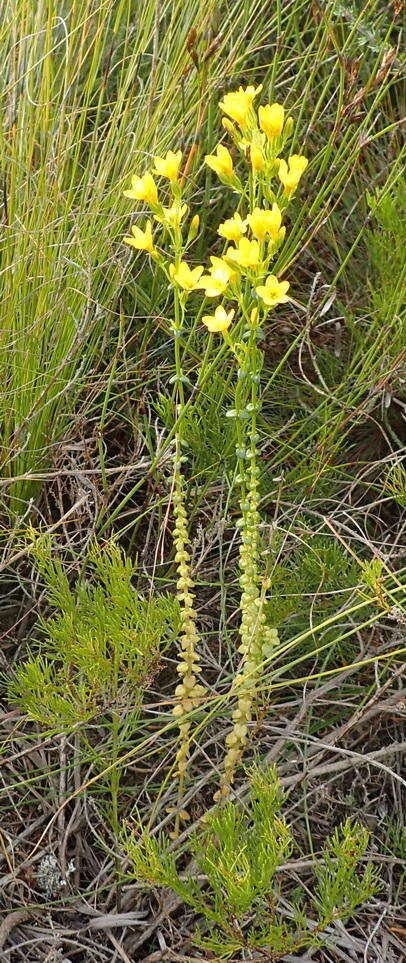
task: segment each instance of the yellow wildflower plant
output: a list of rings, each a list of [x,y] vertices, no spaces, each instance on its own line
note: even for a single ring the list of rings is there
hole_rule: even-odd
[[[219,104],[220,110],[239,125],[242,130],[246,129],[249,119],[252,105],[255,98],[261,91],[262,85],[258,87],[250,86],[244,89],[241,86],[237,91],[227,93]]]
[[[303,174],[308,164],[308,159],[302,155],[291,155],[288,159],[288,163],[283,159],[279,160],[278,176],[284,188],[284,194],[289,197],[296,189]]]
[[[123,191],[125,197],[132,199],[144,201],[148,203],[152,206],[157,205],[158,201],[158,193],[157,186],[151,173],[147,172],[141,177],[133,175],[131,179],[131,189]]]
[[[133,237],[127,236],[123,238],[124,242],[135,249],[152,253],[154,252],[154,247],[152,233],[151,221],[147,220],[144,231],[136,225],[131,226],[132,236]]]
[[[178,741],[175,759],[178,794],[174,832],[178,835],[180,822],[185,817],[182,802],[194,726],[191,714],[200,707],[204,694],[204,687],[199,683],[200,663],[198,651],[199,639],[194,602],[194,587],[191,571],[184,471],[185,454],[183,433],[185,394],[189,382],[182,368],[184,348],[182,338],[189,294],[196,290],[204,269],[201,264],[191,268],[184,255],[200,230],[198,213],[185,225],[188,207],[183,198],[184,185],[178,175],[182,159],[181,152],[168,151],[164,157],[155,157],[155,172],[169,181],[169,203],[165,206],[158,202],[158,191],[152,174],[148,172],[141,178],[133,177],[130,191],[125,192],[128,197],[149,203],[156,221],[164,227],[162,242],[158,253],[153,246],[151,222],[147,222],[144,231],[137,227],[132,229],[132,236],[125,239],[131,246],[151,253],[158,268],[163,271],[166,279],[172,279],[173,316],[170,325],[173,336],[174,363],[173,390],[174,435],[173,488],[171,495],[174,521],[173,538],[177,576],[176,587],[180,610],[180,632],[178,640],[179,657],[176,670],[180,678],[174,693],[173,717],[178,728]],[[227,266],[227,281],[233,271]]]
[[[257,207],[253,209],[252,213],[248,215],[248,222],[254,237],[262,242],[268,235],[274,243],[280,237],[282,218],[282,213],[278,205],[274,203],[271,209],[261,209]],[[281,237],[284,238],[284,230]]]
[[[231,155],[227,148],[220,144],[216,147],[216,154],[210,154],[205,156],[205,163],[220,177],[230,178],[233,173],[233,163]]]
[[[171,199],[164,208],[158,201],[157,187],[151,173],[133,177],[127,196],[150,204],[154,218],[164,226],[162,243],[156,253],[149,220],[143,229],[135,227],[125,243],[151,254],[158,268],[173,282],[170,294],[173,298],[174,374],[172,378],[175,446],[172,501],[174,518],[173,538],[182,629],[179,640],[179,657],[176,671],[180,677],[174,696],[173,717],[179,729],[175,764],[178,782],[178,800],[175,834],[183,817],[182,799],[192,744],[199,730],[194,727],[194,714],[201,705],[205,690],[198,680],[200,671],[199,636],[196,619],[186,504],[185,443],[184,433],[186,396],[191,387],[185,368],[190,354],[184,334],[190,294],[199,291],[200,297],[230,299],[233,309],[219,303],[212,313],[201,311],[203,326],[211,333],[220,333],[237,363],[233,406],[226,415],[235,420],[237,483],[240,489],[239,552],[240,616],[238,652],[243,656],[229,693],[234,700],[231,731],[226,737],[220,785],[216,798],[223,802],[230,794],[255,717],[259,689],[261,685],[264,661],[269,661],[279,644],[277,628],[268,622],[267,581],[262,565],[262,559],[258,448],[258,422],[261,405],[262,330],[270,311],[289,302],[289,280],[280,280],[271,265],[283,245],[286,229],[282,221],[308,162],[305,156],[294,154],[286,159],[280,156],[294,123],[281,104],[268,104],[256,110],[254,102],[262,87],[251,86],[227,93],[219,104],[223,127],[233,146],[233,157],[227,146],[219,143],[214,153],[205,155],[206,163],[228,187],[240,194],[239,209],[221,222],[216,231],[227,249],[211,255],[206,265],[191,266],[184,258],[200,227],[197,213],[187,224],[187,206],[184,202],[185,185],[179,175],[182,158],[180,150],[155,159],[154,173],[167,178]],[[188,316],[196,318],[195,303]]]
[[[169,272],[170,276],[175,283],[186,292],[189,292],[197,289],[199,285],[199,281],[204,270],[204,266],[197,266],[191,269],[188,263],[184,261],[181,261],[176,267],[173,263],[169,265]]]
[[[280,304],[288,302],[290,299],[287,295],[290,285],[288,281],[279,281],[277,277],[271,274],[267,276],[266,280],[264,285],[260,285],[256,287],[256,292],[262,300],[267,306],[272,308]]]
[[[269,139],[280,136],[284,125],[285,111],[283,106],[277,103],[260,106],[258,111],[259,125],[261,129]]]
[[[234,310],[229,310],[228,314],[223,306],[218,306],[215,310],[214,315],[205,315],[201,318],[203,323],[211,333],[224,333],[229,327],[235,314]]]
[[[242,663],[232,685],[231,693],[236,699],[232,730],[226,738],[224,762],[219,790],[214,798],[223,802],[230,793],[249,735],[250,726],[253,721],[264,658],[269,660],[279,643],[277,628],[267,623],[265,582],[261,572],[259,469],[257,462],[257,420],[260,407],[260,378],[263,356],[260,346],[262,327],[270,310],[289,302],[289,281],[279,279],[271,270],[271,263],[284,242],[286,230],[281,218],[307,164],[307,158],[292,154],[288,163],[277,155],[292,132],[293,120],[285,117],[285,106],[275,103],[254,109],[255,87],[226,94],[219,106],[225,116],[221,122],[234,144],[245,172],[239,179],[241,200],[238,212],[218,225],[218,235],[231,243],[220,260],[232,266],[244,278],[228,282],[223,268],[215,271],[212,255],[212,268],[200,278],[199,287],[210,297],[226,293],[236,304],[237,324],[228,331],[231,319],[224,306],[219,306],[213,315],[203,315],[203,322],[210,331],[223,330],[226,343],[238,361],[238,376],[235,381],[234,406],[226,415],[236,420],[238,483],[241,487],[240,606],[241,611],[239,652],[242,656]],[[239,171],[233,168],[233,177],[239,177]]]
[[[178,180],[179,171],[182,161],[182,153],[180,150],[175,152],[168,150],[165,157],[157,156],[154,157],[154,164],[155,162],[154,172],[158,175],[165,177],[170,181],[173,182]]]
[[[217,233],[222,237],[231,242],[238,243],[243,234],[245,234],[247,229],[247,221],[242,219],[239,213],[236,211],[232,218],[226,220],[220,224]]]

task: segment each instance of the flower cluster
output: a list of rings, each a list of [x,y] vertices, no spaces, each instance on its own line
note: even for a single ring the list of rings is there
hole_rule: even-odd
[[[254,109],[254,101],[262,88],[251,86],[225,95],[219,106],[224,115],[223,125],[231,136],[235,147],[248,166],[249,190],[247,183],[247,174],[241,175],[235,170],[231,152],[222,144],[218,144],[215,153],[206,155],[206,163],[218,176],[221,181],[241,196],[238,209],[218,227],[218,235],[230,243],[221,257],[211,257],[212,267],[200,276],[196,286],[204,290],[207,297],[224,297],[241,305],[243,283],[246,279],[252,283],[252,294],[262,308],[265,318],[269,310],[288,301],[289,282],[280,279],[269,270],[271,260],[275,258],[285,238],[286,228],[282,222],[284,209],[297,188],[308,162],[306,156],[291,154],[287,161],[278,157],[292,132],[293,124],[292,117],[285,118],[284,106],[274,103]],[[203,321],[210,331],[225,332],[230,324],[230,311],[222,304],[222,311],[216,311],[215,315],[205,315]],[[249,208],[244,218],[241,212],[241,207],[247,204]],[[250,204],[253,196],[261,199],[262,203]]]
[[[182,204],[179,178],[182,161],[182,151],[173,152],[169,150],[164,157],[154,156],[154,167],[146,172],[141,176],[133,175],[131,179],[131,188],[123,192],[125,196],[133,200],[141,201],[148,205],[155,221],[164,226],[169,233],[173,248],[177,249],[182,222],[188,211],[188,204]],[[161,256],[155,245],[152,230],[152,221],[148,218],[143,229],[136,225],[132,226],[132,236],[125,236],[123,241],[135,249],[151,254],[159,263],[162,269],[166,272],[165,260]],[[171,194],[171,206],[164,206],[160,200],[154,174],[163,177],[168,181]],[[191,220],[188,241],[191,242],[197,234],[199,219],[197,215]],[[179,262],[171,268],[179,269]],[[185,287],[187,291],[193,288]]]

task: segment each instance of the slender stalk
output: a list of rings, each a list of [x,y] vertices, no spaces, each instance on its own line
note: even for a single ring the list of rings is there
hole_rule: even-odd
[[[174,836],[179,834],[185,779],[190,751],[190,733],[191,727],[190,712],[199,705],[203,687],[197,683],[197,675],[201,669],[197,652],[199,637],[195,621],[193,582],[190,571],[189,536],[187,526],[187,514],[185,506],[185,484],[182,469],[185,457],[182,453],[182,428],[185,402],[183,376],[180,347],[180,340],[183,318],[183,310],[178,291],[175,287],[174,296],[174,332],[175,377],[178,401],[176,417],[174,479],[174,491],[173,496],[175,523],[174,532],[175,559],[177,566],[177,596],[180,604],[181,618],[181,659],[178,664],[177,669],[180,679],[175,691],[177,701],[173,711],[179,723],[179,745],[176,756],[178,783],[178,801],[175,819]]]

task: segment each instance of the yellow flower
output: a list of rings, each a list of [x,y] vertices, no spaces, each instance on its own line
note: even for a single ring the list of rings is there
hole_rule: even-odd
[[[236,243],[240,240],[241,236],[246,232],[247,224],[245,220],[243,221],[239,213],[236,211],[232,218],[226,220],[220,224],[217,233],[228,240]]]
[[[169,149],[164,157],[156,156],[154,158],[155,166],[154,173],[166,177],[172,182],[178,179],[179,170],[182,160],[182,153],[180,150],[175,153]]]
[[[261,149],[257,146],[253,145],[250,150],[250,154],[251,164],[254,171],[259,172],[263,171],[265,168],[265,161],[264,156]]]
[[[210,258],[212,265],[210,270],[211,274],[215,277],[223,280],[227,280],[227,284],[228,283],[236,278],[236,272],[223,259],[215,256],[211,256]]]
[[[301,155],[291,155],[288,160],[288,165],[285,160],[279,160],[279,178],[284,187],[284,193],[288,196],[294,192],[299,182],[302,175],[308,164],[308,159]]]
[[[230,325],[235,313],[233,309],[228,314],[223,306],[218,306],[215,311],[214,316],[204,315],[202,320],[210,332],[223,332],[227,330]]]
[[[206,164],[220,176],[231,177],[233,172],[233,163],[232,158],[227,148],[220,144],[216,148],[217,157],[216,155],[206,155],[205,160]]]
[[[144,250],[151,253],[155,250],[154,249],[151,226],[151,221],[147,220],[145,228],[145,232],[134,224],[131,228],[133,237],[124,237],[124,242],[138,250]]]
[[[240,240],[237,248],[228,248],[226,257],[238,263],[242,267],[250,268],[258,265],[260,258],[260,254],[259,245],[257,240],[249,240],[243,237]]]
[[[204,270],[203,266],[198,266],[192,269],[189,266],[184,260],[179,263],[177,270],[174,264],[170,264],[169,271],[171,277],[180,287],[186,291],[191,291],[197,288],[199,280]]]
[[[259,241],[263,241],[267,234],[275,242],[280,234],[282,214],[277,204],[274,203],[271,210],[263,210],[257,207],[253,211],[248,217],[250,227],[253,234]]]
[[[172,226],[178,226],[189,208],[186,204],[181,206],[177,200],[169,207],[162,207],[162,214],[155,215],[155,219],[162,223],[166,223]]]
[[[280,303],[286,303],[289,299],[287,292],[290,286],[289,282],[285,281],[280,282],[275,275],[268,275],[264,285],[256,286],[256,291],[267,306],[274,307]]]
[[[201,277],[198,284],[199,289],[203,290],[207,297],[218,297],[224,293],[228,285],[228,282],[215,277],[210,273]]]
[[[253,101],[262,88],[262,84],[257,88],[250,86],[244,89],[241,87],[236,91],[227,93],[219,104],[220,109],[233,120],[237,122],[242,129],[247,125],[250,110]]]
[[[152,205],[158,204],[158,197],[157,186],[151,174],[148,172],[141,177],[133,174],[131,181],[131,189],[124,191],[124,195],[132,199],[143,200]]]
[[[231,281],[236,278],[236,272],[222,259],[211,255],[212,266],[209,273],[201,277],[198,283],[198,287],[205,291],[207,297],[217,297],[223,294]]]
[[[260,106],[258,110],[259,122],[260,128],[266,134],[268,138],[272,138],[281,134],[283,128],[285,111],[283,106],[276,103],[272,104],[273,105]]]

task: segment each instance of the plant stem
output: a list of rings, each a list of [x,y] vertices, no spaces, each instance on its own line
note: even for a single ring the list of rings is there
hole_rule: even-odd
[[[173,712],[178,720],[179,728],[179,746],[176,757],[178,778],[178,797],[174,833],[175,837],[179,834],[183,793],[189,753],[191,723],[188,715],[199,704],[203,688],[197,684],[196,674],[200,669],[199,661],[196,649],[199,639],[195,621],[193,582],[190,572],[190,564],[189,539],[187,527],[187,515],[185,507],[182,444],[182,433],[184,405],[184,388],[180,349],[180,334],[182,326],[182,308],[176,288],[174,298],[174,325],[176,382],[178,403],[176,416],[174,482],[174,492],[173,497],[175,521],[174,535],[175,557],[178,575],[177,584],[177,596],[180,604],[181,618],[181,638],[182,657],[177,667],[180,680],[175,692],[177,699]]]

